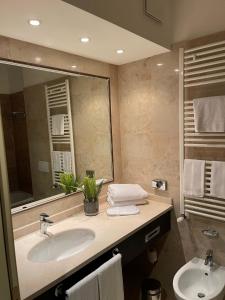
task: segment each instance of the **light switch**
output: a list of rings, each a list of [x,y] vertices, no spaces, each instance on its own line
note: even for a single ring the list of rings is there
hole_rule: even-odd
[[[39,161],[38,164],[38,170],[41,172],[49,173],[49,163],[46,161]]]

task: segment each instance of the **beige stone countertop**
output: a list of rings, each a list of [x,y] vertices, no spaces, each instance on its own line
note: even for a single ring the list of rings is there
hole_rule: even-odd
[[[92,217],[85,216],[84,213],[80,213],[55,224],[48,230],[53,234],[66,230],[76,228],[85,228],[92,229],[95,233],[95,240],[87,248],[71,257],[60,261],[53,261],[42,263],[35,263],[28,260],[27,257],[28,253],[32,247],[45,238],[39,232],[35,232],[15,240],[16,257],[21,297],[21,299],[32,299],[69,276],[76,271],[80,269],[115,245],[134,233],[166,212],[172,209],[172,205],[168,203],[149,200],[148,204],[140,206],[140,214],[129,216],[119,216],[109,217],[106,213],[106,204],[102,205],[100,209],[100,213],[96,216]]]

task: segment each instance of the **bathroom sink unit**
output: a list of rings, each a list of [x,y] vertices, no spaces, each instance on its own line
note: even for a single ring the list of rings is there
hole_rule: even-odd
[[[61,286],[65,291],[111,258],[114,254],[119,252],[122,256],[122,265],[125,266],[146,250],[152,242],[160,238],[170,230],[170,212],[172,208],[171,204],[158,201],[149,200],[147,205],[140,206],[140,214],[131,216],[119,217],[109,217],[106,212],[107,205],[103,205],[99,214],[94,217],[87,217],[82,212],[59,222],[49,228],[49,237],[44,235],[37,231],[17,239],[15,242],[16,254],[20,288],[21,299],[31,300],[32,299],[40,300],[59,299],[55,296]]]
[[[173,286],[176,297],[179,300],[195,300],[199,299],[210,300],[223,300],[225,293],[225,268],[214,264],[214,266],[210,268],[204,264],[204,260],[199,258],[194,258],[183,266],[175,275],[173,282]]]
[[[41,263],[42,262],[56,261],[60,261],[70,257],[84,250],[93,242],[95,238],[95,234],[92,230],[88,229],[76,228],[78,229],[73,229],[64,231],[48,237],[44,237],[43,236],[44,240],[40,242],[31,249],[28,254],[28,260]]]

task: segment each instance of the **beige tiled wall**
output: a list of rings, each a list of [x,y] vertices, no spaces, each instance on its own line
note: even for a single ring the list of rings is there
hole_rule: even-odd
[[[158,264],[154,267],[152,275],[160,279],[167,292],[167,299],[174,299],[172,284],[173,277],[177,269],[186,261],[195,256],[204,257],[208,248],[214,249],[215,260],[220,264],[225,265],[224,251],[225,247],[225,229],[223,223],[194,216],[177,225],[176,218],[179,214],[179,104],[178,75],[174,70],[178,65],[178,50],[173,50],[172,52],[118,67],[121,138],[122,170],[122,182],[138,182],[150,191],[151,181],[154,177],[168,180],[168,191],[156,194],[167,194],[173,198],[175,210],[172,220],[172,229],[164,243]],[[225,160],[224,150],[189,149],[186,155],[191,158]],[[225,32],[219,34],[180,44],[180,46],[192,47],[201,45],[213,41],[217,41],[225,38]],[[210,227],[218,230],[220,234],[219,240],[209,240],[201,234],[201,230]],[[224,93],[224,86],[217,89],[190,91],[189,96],[197,95],[219,94]],[[163,63],[160,68],[157,63]]]
[[[178,65],[178,50],[169,53],[117,67],[34,45],[1,37],[0,57],[31,63],[35,63],[35,56],[42,57],[42,65],[69,70],[72,64],[77,64],[80,71],[97,75],[109,76],[111,80],[112,117],[115,177],[117,181],[140,183],[144,188],[151,190],[150,185],[153,178],[162,178],[168,180],[168,191],[163,194],[173,197],[175,206],[175,211],[179,216],[179,128],[178,75],[174,70]],[[206,249],[211,246],[215,251],[215,257],[218,262],[225,265],[224,251],[225,242],[224,237],[225,231],[223,223],[208,220],[193,216],[190,220],[180,223],[179,229],[173,214],[172,223],[172,230],[165,240],[158,264],[153,271],[153,276],[158,277],[162,282],[167,291],[167,299],[173,300],[172,280],[175,272],[186,260],[194,256],[203,256]],[[70,214],[76,205],[78,208],[82,200],[81,194],[56,201],[47,205],[13,217],[15,228],[26,226],[27,222],[33,222],[33,226],[37,226],[36,220],[38,215],[43,209],[57,217],[64,210]],[[220,233],[220,239],[216,241],[208,241],[201,235],[201,229],[209,226],[216,228]],[[121,178],[120,139],[121,135],[122,173]],[[206,37],[196,42],[198,45],[207,41]],[[117,79],[119,83],[119,103],[117,95]],[[156,63],[164,63],[159,68]],[[191,41],[190,45],[194,45]]]
[[[125,65],[119,66],[118,73],[120,108],[121,132],[122,172],[124,182],[138,182],[150,191],[151,187],[151,180],[155,178],[162,178],[168,181],[168,191],[163,194],[172,196],[177,200],[179,196],[179,120],[178,89],[178,74],[174,71],[178,66],[178,51],[168,53]],[[163,64],[160,68],[157,63]]]
[[[50,167],[50,151],[49,140],[46,105],[44,84],[38,84],[32,86],[26,87],[23,92],[24,96],[26,116],[28,138],[29,150],[29,155],[28,155],[30,162],[32,182],[33,191],[32,194],[35,200],[37,200],[49,197],[53,195],[52,182],[52,177],[50,172],[40,172],[38,169],[38,165],[39,161],[44,161],[48,162]]]
[[[81,177],[85,175],[86,170],[95,170],[96,178],[101,178],[112,179],[111,139],[110,128],[109,94],[108,80],[100,78],[88,77],[70,77],[71,108],[73,124],[76,168],[76,174]]]
[[[122,169],[122,182],[136,182],[142,185],[146,189],[154,193],[164,195],[168,195],[172,197],[177,211],[179,206],[179,133],[178,74],[173,70],[178,68],[179,60],[178,51],[174,51],[169,53],[157,56],[129,64],[123,65],[118,68],[120,111],[121,139]],[[173,213],[172,218],[172,230],[161,245],[161,251],[158,263],[153,269],[151,276],[160,279],[167,295],[166,299],[170,300],[175,299],[172,287],[172,281],[176,270],[180,268],[185,261],[177,224],[175,215]],[[155,178],[159,178],[167,180],[169,189],[165,192],[156,192],[151,189],[151,180]],[[159,62],[163,66],[156,66]]]

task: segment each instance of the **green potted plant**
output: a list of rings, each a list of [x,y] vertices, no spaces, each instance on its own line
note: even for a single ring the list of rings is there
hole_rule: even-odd
[[[99,203],[98,198],[102,188],[103,182],[102,180],[99,185],[98,183],[97,185],[95,177],[89,177],[87,176],[83,178],[81,186],[81,189],[84,195],[84,211],[87,216],[93,216],[98,214],[99,210]]]
[[[62,188],[66,195],[70,194],[71,193],[76,192],[80,186],[79,180],[77,179],[75,179],[74,174],[65,172],[60,174],[60,181],[59,186]]]

